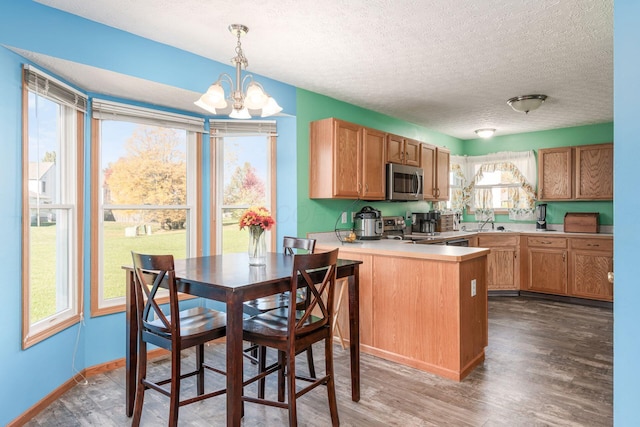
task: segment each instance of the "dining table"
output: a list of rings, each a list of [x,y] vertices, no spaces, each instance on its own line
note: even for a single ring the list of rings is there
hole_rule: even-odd
[[[243,303],[250,300],[287,291],[289,289],[293,266],[293,256],[280,253],[270,252],[266,254],[265,266],[250,266],[247,252],[244,253],[232,253],[175,260],[175,272],[179,292],[224,303],[226,307],[227,328],[226,337],[226,414],[227,426],[240,426],[242,418],[243,372],[243,320],[244,316]],[[359,271],[359,266],[363,261],[339,259],[337,263],[336,278],[348,278],[349,349],[350,353],[351,391],[352,401],[360,401]],[[133,414],[135,397],[138,342],[137,308],[134,289],[133,270],[132,266],[122,266],[126,272],[126,412],[129,417]]]

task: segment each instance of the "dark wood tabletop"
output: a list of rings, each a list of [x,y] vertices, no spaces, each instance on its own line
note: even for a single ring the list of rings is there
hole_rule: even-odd
[[[227,337],[226,341],[227,367],[227,426],[239,426],[241,421],[241,405],[243,362],[242,352],[243,348],[242,332],[243,302],[252,299],[282,292],[288,290],[294,257],[280,253],[267,253],[266,266],[249,266],[247,253],[237,253],[212,256],[191,258],[175,261],[178,290],[185,293],[226,303],[227,321]],[[348,278],[349,314],[349,339],[351,362],[352,390],[352,400],[359,401],[360,396],[359,341],[359,265],[361,261],[341,260],[337,264],[337,278]],[[137,353],[137,325],[133,320],[136,316],[135,294],[132,290],[133,282],[133,271],[131,267],[124,267],[127,272],[127,301],[126,400],[126,411],[128,416],[132,415],[134,406]]]

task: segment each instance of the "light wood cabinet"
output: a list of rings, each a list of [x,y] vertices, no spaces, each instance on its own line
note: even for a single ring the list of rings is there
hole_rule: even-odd
[[[567,295],[567,239],[559,237],[526,237],[527,271],[526,290],[561,295]]]
[[[420,164],[424,172],[423,184],[424,188],[424,199],[430,201],[445,201],[449,199],[450,161],[450,151],[446,149],[423,143],[420,148],[421,159]]]
[[[310,127],[309,194],[310,198],[337,198],[375,200],[385,200],[384,154],[386,138],[386,134],[351,123],[333,118],[329,118],[311,123]]]
[[[572,151],[571,147],[560,147],[562,148],[542,149],[538,150],[538,200],[567,200],[572,198],[573,179],[572,178]]]
[[[538,150],[538,200],[613,200],[613,143],[555,148]]]
[[[613,271],[613,238],[569,238],[569,244],[570,248],[569,255],[570,260],[569,273],[569,291],[570,295],[583,298],[609,301],[613,301],[613,285],[608,280],[608,273]]]
[[[519,290],[520,286],[520,268],[519,245],[520,237],[514,234],[504,235],[495,235],[497,234],[485,235],[481,234],[477,237],[478,241],[477,246],[491,249],[490,253],[487,257],[487,278],[486,276],[488,290]]]
[[[388,134],[387,136],[386,151],[386,161],[390,163],[396,163],[419,167],[420,165],[420,143],[421,142],[399,136],[398,135]]]
[[[575,191],[575,199],[598,200],[613,200],[613,144],[599,144],[597,145],[579,146],[575,148],[575,176],[576,180]]]

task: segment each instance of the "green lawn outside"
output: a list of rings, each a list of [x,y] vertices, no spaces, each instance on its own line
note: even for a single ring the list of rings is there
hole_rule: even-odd
[[[125,296],[125,287],[123,265],[131,265],[131,251],[155,254],[168,253],[179,259],[186,257],[186,230],[164,230],[152,223],[152,234],[133,237],[125,237],[125,228],[137,225],[119,222],[104,222],[104,287],[105,299]],[[30,266],[31,276],[30,280],[31,286],[30,304],[33,323],[56,313],[55,254],[55,241],[56,225],[30,228],[31,240]],[[246,251],[248,243],[248,230],[239,230],[237,221],[224,223],[223,230],[224,253],[229,253]]]

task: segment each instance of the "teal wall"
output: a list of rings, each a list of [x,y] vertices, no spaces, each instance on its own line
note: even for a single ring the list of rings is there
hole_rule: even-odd
[[[464,155],[481,155],[503,151],[524,151],[533,149],[537,155],[538,148],[552,148],[566,146],[586,145],[613,142],[613,123],[598,124],[560,129],[493,137],[488,139],[481,139],[465,140],[463,144]],[[600,225],[613,225],[613,201],[581,201],[561,202],[553,201],[547,202],[547,222],[551,224],[563,224],[565,212],[600,212]],[[496,221],[509,222],[507,215],[497,215]],[[472,216],[465,214],[465,220],[473,220]]]
[[[298,235],[304,236],[309,232],[332,231],[342,211],[356,212],[363,206],[372,206],[381,210],[383,215],[405,215],[405,211],[428,211],[431,207],[431,203],[425,202],[373,202],[342,200],[309,199],[309,124],[313,121],[333,117],[372,128],[440,146],[449,148],[453,154],[461,154],[463,146],[461,140],[423,127],[311,92],[297,89],[297,152],[298,174]],[[347,225],[338,223],[338,229],[352,226],[349,215]]]
[[[608,123],[495,137],[488,139],[461,140],[406,122],[311,92],[297,89],[297,121],[298,205],[298,235],[305,235],[309,232],[332,231],[335,227],[346,228],[352,225],[349,218],[349,224],[343,225],[338,219],[342,211],[358,211],[362,206],[369,205],[381,210],[383,215],[404,215],[408,211],[421,211],[430,210],[432,206],[430,202],[373,202],[342,200],[309,199],[308,192],[309,178],[308,174],[309,158],[309,122],[329,117],[334,117],[361,125],[449,148],[454,155],[481,155],[503,151],[518,151],[533,150],[537,153],[538,148],[547,148],[613,142],[613,123]],[[547,202],[547,220],[549,224],[563,224],[565,212],[600,212],[600,225],[613,225],[613,201],[572,201],[570,202]],[[496,215],[496,222],[511,222],[507,215]],[[464,214],[464,221],[474,221],[473,215]]]

